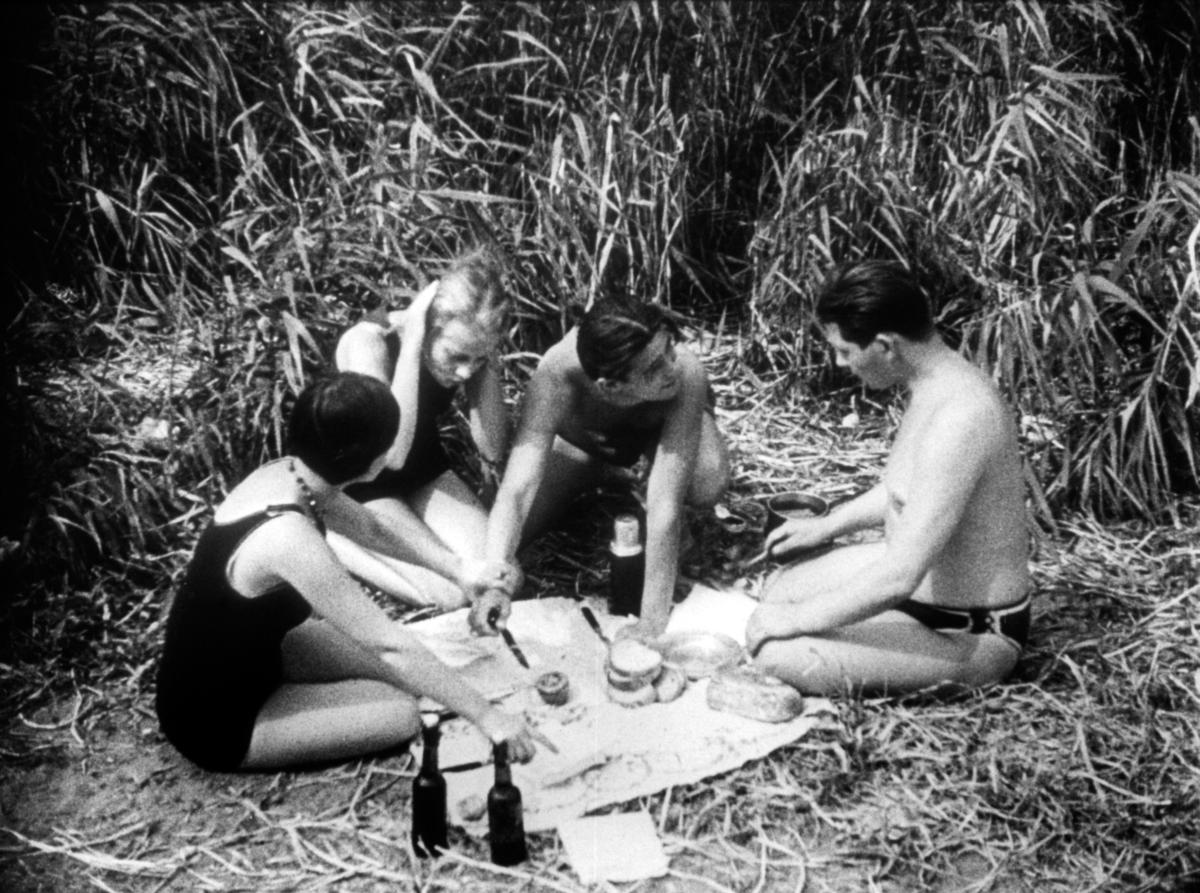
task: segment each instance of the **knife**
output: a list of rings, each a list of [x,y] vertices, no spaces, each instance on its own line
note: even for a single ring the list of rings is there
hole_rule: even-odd
[[[529,669],[530,666],[525,656],[513,637],[510,631],[506,628],[497,628],[497,624],[499,617],[499,608],[492,608],[488,613],[486,619],[491,628],[498,631],[510,651],[517,660],[524,668]]]
[[[746,570],[754,566],[767,559],[773,557],[770,548],[764,548],[754,556],[742,563],[742,570]]]
[[[601,628],[595,615],[590,606],[585,603],[580,603],[581,611],[588,624],[591,628],[604,643],[609,644],[609,640]]]

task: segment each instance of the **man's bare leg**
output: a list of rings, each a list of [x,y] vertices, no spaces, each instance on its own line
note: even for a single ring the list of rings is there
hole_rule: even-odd
[[[765,582],[762,597],[763,602],[777,601],[788,602],[800,601],[812,592],[838,586],[854,576],[862,566],[882,553],[885,545],[881,542],[874,542],[836,547],[830,550],[824,550],[810,557],[800,559],[775,571]]]
[[[999,635],[933,631],[903,612],[889,610],[859,623],[818,635],[765,642],[754,659],[757,667],[792,684],[805,693],[832,696],[850,693],[881,694],[902,694],[946,683],[970,689],[1000,681],[1012,671],[1020,654],[1017,649]],[[825,591],[851,576],[885,546],[881,542],[842,547],[781,569],[765,585],[763,602],[801,602],[809,593]]]
[[[899,611],[886,611],[866,621],[818,636],[806,636],[765,642],[754,659],[757,667],[786,681],[807,694],[833,696],[851,693],[900,695],[944,684],[962,688],[975,688],[998,682],[1007,676],[1015,666],[1020,652],[1010,643],[996,634],[974,635],[962,632],[936,632]]]

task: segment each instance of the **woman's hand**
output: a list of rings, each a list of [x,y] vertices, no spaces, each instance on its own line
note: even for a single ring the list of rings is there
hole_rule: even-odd
[[[620,628],[615,635],[616,640],[628,638],[633,639],[650,647],[665,631],[669,617],[658,618],[648,615],[643,615],[634,623]]]
[[[528,762],[534,754],[536,749],[533,742],[532,734],[523,717],[505,712],[493,707],[488,710],[479,718],[477,725],[493,744],[507,741],[509,760],[522,763]]]
[[[507,620],[511,612],[511,601],[508,594],[498,589],[489,589],[471,603],[468,616],[468,624],[473,633],[485,636],[498,634],[499,630],[505,628]]]
[[[523,575],[519,567],[508,562],[493,560],[470,558],[462,558],[457,580],[458,584],[472,601],[476,601],[488,590],[499,590],[510,596],[518,590],[523,580]]]
[[[823,518],[797,518],[785,522],[767,535],[765,545],[769,556],[783,560],[793,554],[814,549],[828,542],[830,538],[827,533]]]

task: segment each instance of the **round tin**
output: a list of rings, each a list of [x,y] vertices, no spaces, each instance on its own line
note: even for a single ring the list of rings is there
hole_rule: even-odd
[[[534,686],[545,703],[554,706],[560,706],[567,703],[569,696],[569,681],[566,675],[557,671],[552,671],[543,674],[537,678]]]

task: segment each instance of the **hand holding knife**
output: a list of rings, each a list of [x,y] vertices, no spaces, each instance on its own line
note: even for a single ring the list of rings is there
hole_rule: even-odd
[[[499,618],[499,608],[492,608],[487,615],[487,622],[490,627],[498,632],[513,655],[524,668],[529,669],[530,666],[524,654],[507,628],[498,628],[497,625]]]

